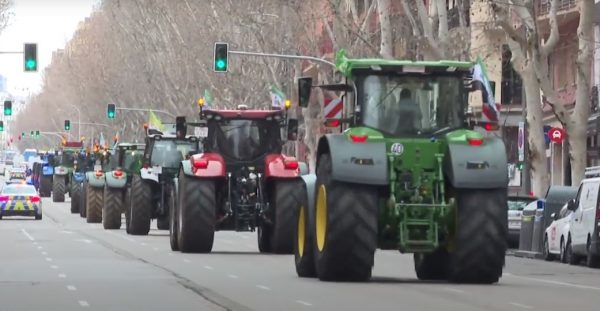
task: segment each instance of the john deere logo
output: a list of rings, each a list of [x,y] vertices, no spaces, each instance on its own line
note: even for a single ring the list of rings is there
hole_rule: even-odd
[[[403,145],[400,143],[395,143],[391,146],[390,151],[390,152],[396,155],[401,155],[403,153],[404,149]]]

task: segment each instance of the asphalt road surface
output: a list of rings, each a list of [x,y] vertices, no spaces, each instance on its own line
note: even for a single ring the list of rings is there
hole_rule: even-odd
[[[124,230],[104,231],[100,224],[88,224],[77,215],[69,214],[69,203],[54,203],[44,198],[44,220],[38,221],[22,218],[6,218],[0,221],[0,311],[35,310],[169,310],[399,310],[461,310],[572,310],[574,306],[579,310],[596,310],[600,304],[600,270],[508,256],[505,273],[499,284],[482,286],[419,282],[414,274],[412,256],[392,251],[377,251],[373,279],[370,283],[328,283],[298,278],[295,273],[292,255],[259,255],[254,233],[219,232],[216,236],[214,251],[210,254],[184,254],[170,251],[167,231],[152,230],[149,236],[128,236]]]

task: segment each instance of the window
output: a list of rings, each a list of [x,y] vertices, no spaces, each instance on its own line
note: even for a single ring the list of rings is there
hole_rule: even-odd
[[[522,105],[522,81],[520,77],[513,67],[511,60],[512,54],[508,46],[509,45],[503,45],[502,64],[502,73],[501,96],[501,104],[506,105]]]

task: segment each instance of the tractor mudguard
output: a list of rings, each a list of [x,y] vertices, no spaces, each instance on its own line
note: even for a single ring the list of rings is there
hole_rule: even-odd
[[[54,171],[53,167],[49,166],[43,166],[42,170],[42,174],[45,176],[54,175]]]
[[[92,172],[86,172],[86,178],[89,185],[89,186],[97,188],[103,188],[105,184],[105,175],[100,176],[96,176],[96,172],[90,171]]]
[[[288,179],[286,178],[296,178],[301,176],[299,167],[299,163],[297,162],[295,157],[291,157],[280,154],[270,154],[265,157],[265,178],[274,178],[272,177]],[[286,167],[286,163],[293,162],[295,165],[290,167]]]
[[[327,148],[331,157],[332,165],[332,178],[339,181],[364,184],[377,185],[389,185],[389,179],[388,164],[386,146],[384,142],[351,143],[344,134],[328,134],[320,139],[317,154],[321,155]]]
[[[226,166],[225,161],[222,156],[216,153],[200,153],[192,156],[189,161],[191,166],[192,174],[197,177],[226,177]]]
[[[54,169],[54,174],[58,176],[63,176],[68,174],[69,172],[70,171],[66,168],[61,166],[59,166]]]
[[[444,170],[451,183],[454,188],[481,189],[508,188],[508,169],[505,146],[501,139],[493,138],[486,138],[484,144],[480,146],[473,146],[462,144],[449,144],[447,155],[444,160]]]
[[[182,169],[184,174],[188,176],[192,176],[194,175],[192,169],[191,161],[189,160],[184,160],[182,161],[181,162],[181,169]]]
[[[140,175],[142,179],[147,180],[152,180],[158,183],[159,181],[159,176],[152,171],[152,168],[142,168],[140,171]]]
[[[123,172],[122,176],[114,176],[113,172],[112,171],[105,174],[105,181],[107,186],[111,188],[125,188],[127,181],[127,177],[126,173]]]

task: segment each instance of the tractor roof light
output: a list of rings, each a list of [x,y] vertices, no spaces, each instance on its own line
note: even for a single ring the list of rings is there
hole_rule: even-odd
[[[205,103],[205,99],[202,97],[200,97],[197,101],[198,106],[203,107]]]
[[[287,99],[286,101],[285,99],[284,107],[285,105],[285,109],[290,109],[292,105],[292,104],[291,100]]]

